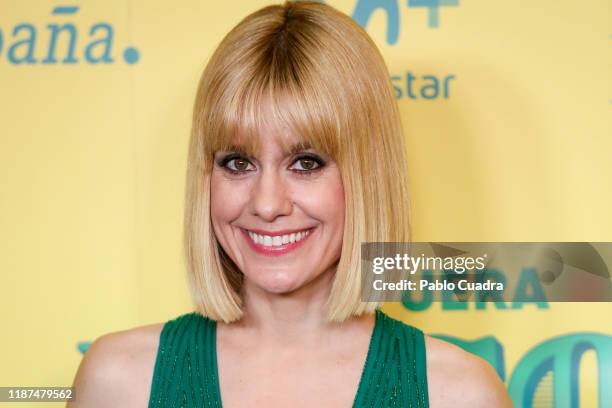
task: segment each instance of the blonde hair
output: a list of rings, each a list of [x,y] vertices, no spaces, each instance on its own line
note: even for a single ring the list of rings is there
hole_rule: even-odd
[[[217,242],[210,218],[210,183],[214,153],[218,150],[228,150],[240,136],[242,145],[249,155],[258,151],[258,130],[264,119],[263,111],[264,101],[269,101],[272,121],[288,127],[306,143],[333,158],[339,167],[345,191],[345,227],[341,254],[326,307],[328,320],[340,322],[352,316],[373,312],[378,304],[361,301],[361,242],[405,242],[409,240],[408,193],[404,142],[398,107],[385,63],[375,44],[361,27],[348,16],[325,4],[308,1],[287,1],[283,4],[267,6],[247,16],[227,34],[211,57],[199,82],[193,113],[193,124],[189,148],[184,225],[184,239],[186,263],[193,298],[197,311],[215,320],[236,321],[242,316],[241,284],[242,274]]]

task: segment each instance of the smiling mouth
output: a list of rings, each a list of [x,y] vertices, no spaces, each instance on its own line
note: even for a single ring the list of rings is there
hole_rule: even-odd
[[[303,245],[303,244],[310,236],[316,227],[310,228],[288,234],[276,235],[271,235],[261,234],[241,228],[241,230],[247,241],[252,249],[261,254],[276,256],[281,255],[294,250]]]
[[[247,230],[248,234],[251,239],[255,244],[262,245],[268,247],[276,247],[284,245],[289,243],[293,243],[298,242],[305,238],[311,231],[311,229],[307,229],[296,233],[281,235],[272,236],[254,233],[254,232]]]

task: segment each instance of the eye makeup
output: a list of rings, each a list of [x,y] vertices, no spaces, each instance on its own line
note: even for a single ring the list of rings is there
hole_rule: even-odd
[[[306,176],[311,175],[323,169],[326,165],[326,160],[317,154],[309,152],[304,152],[300,153],[296,153],[291,163],[289,170],[296,174]],[[252,162],[244,153],[235,151],[225,153],[215,160],[215,163],[221,168],[231,174],[238,175],[247,173],[254,170],[239,169],[241,163],[254,166]],[[309,166],[304,164],[309,162],[311,162],[314,167],[307,167]],[[300,164],[301,169],[294,168],[296,164]]]

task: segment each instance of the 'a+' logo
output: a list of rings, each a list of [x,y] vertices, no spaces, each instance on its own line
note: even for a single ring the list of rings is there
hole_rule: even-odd
[[[379,9],[385,10],[387,17],[387,28],[386,39],[389,44],[395,44],[398,38],[400,25],[398,0],[358,0],[352,17],[355,21],[365,28],[372,14]],[[459,6],[459,0],[406,0],[406,7],[417,8],[428,8],[428,26],[431,28],[437,28],[439,24],[440,7],[449,6]]]

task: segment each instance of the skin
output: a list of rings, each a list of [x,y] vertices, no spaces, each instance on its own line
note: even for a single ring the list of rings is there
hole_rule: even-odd
[[[292,134],[266,125],[260,131],[262,148],[257,157],[235,160],[221,165],[215,164],[211,181],[211,217],[218,242],[245,275],[242,297],[245,303],[243,320],[230,324],[219,323],[217,336],[220,388],[224,407],[352,407],[374,324],[373,315],[354,317],[340,324],[325,322],[323,306],[329,292],[341,249],[344,224],[344,192],[340,173],[333,160],[311,149],[306,152],[318,154],[325,164],[306,175],[302,170],[318,166],[311,161],[300,159],[300,154],[286,154],[275,138],[282,136],[297,141]],[[68,407],[147,407],[161,327],[161,323],[105,335],[95,341],[83,359],[74,382],[79,400]],[[511,407],[502,383],[489,364],[451,344],[426,336],[428,383],[431,407]],[[241,228],[272,231],[312,228],[311,235],[300,248],[281,256],[271,257],[257,253],[248,244]],[[217,152],[215,159],[216,164],[228,152]],[[230,173],[227,168],[241,170],[240,174]]]

